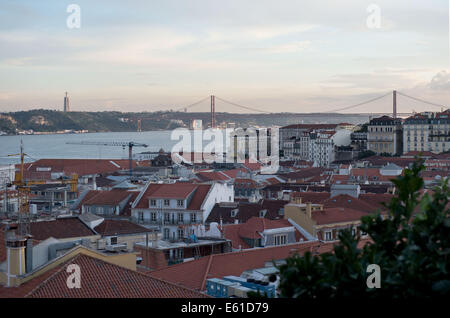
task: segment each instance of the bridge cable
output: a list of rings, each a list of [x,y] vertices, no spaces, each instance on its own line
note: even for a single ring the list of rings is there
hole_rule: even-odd
[[[175,110],[174,112],[178,112],[184,109],[187,109],[197,105],[209,99],[210,97],[211,96],[207,96],[207,97],[201,100],[189,105],[181,107],[181,108]]]
[[[398,94],[405,97],[421,102],[434,106],[438,107],[442,107],[447,108],[447,106],[440,104],[438,104],[426,101],[419,98],[414,97],[397,91]]]
[[[333,113],[358,107],[375,101],[383,98],[393,93],[391,92],[388,93],[383,95],[369,100],[352,105],[328,111],[320,112],[318,113]]]
[[[270,114],[273,112],[270,112],[258,109],[251,107],[246,106],[231,102],[216,96],[214,97],[219,100],[228,104],[234,105],[234,106],[248,110],[254,111],[257,112]]]

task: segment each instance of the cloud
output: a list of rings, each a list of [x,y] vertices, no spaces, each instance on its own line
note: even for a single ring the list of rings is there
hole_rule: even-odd
[[[435,75],[431,80],[430,84],[429,82],[429,87],[433,90],[450,90],[450,75],[447,71],[443,70]]]

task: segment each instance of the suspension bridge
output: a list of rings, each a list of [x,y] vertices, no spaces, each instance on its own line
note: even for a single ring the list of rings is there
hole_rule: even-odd
[[[412,110],[408,112],[398,112],[398,96],[402,96],[408,100],[412,100],[429,106],[438,107],[442,110],[448,108],[448,106],[409,95],[396,90],[394,90],[367,100],[362,101],[357,103],[343,106],[337,108],[333,107],[323,107],[324,111],[318,111],[310,114],[330,114],[334,113],[349,114],[355,114],[355,113],[363,115],[377,116],[388,115],[394,118],[401,117],[405,117],[413,115],[415,112]],[[174,112],[187,112],[188,109],[191,109],[204,103],[210,100],[211,127],[216,128],[216,100],[228,105],[236,107],[249,113],[271,114],[278,113],[272,111],[266,110],[258,107],[245,105],[227,100],[223,98],[213,95],[204,98],[194,103],[175,109]],[[344,111],[355,110],[362,106],[370,104],[388,97],[389,95],[392,99],[392,112],[370,112],[340,113]],[[138,131],[140,131],[141,123],[144,118],[137,118]]]

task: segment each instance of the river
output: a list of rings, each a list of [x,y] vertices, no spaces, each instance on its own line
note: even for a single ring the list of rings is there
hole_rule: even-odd
[[[147,144],[148,148],[140,147],[133,148],[134,153],[146,151],[157,151],[162,148],[168,152],[178,141],[170,139],[171,131],[148,131],[146,132],[119,132],[97,133],[73,134],[35,135],[0,136],[0,165],[11,163],[19,163],[20,157],[8,157],[8,155],[20,153],[20,148],[21,140],[23,141],[24,151],[28,156],[26,161],[32,161],[44,158],[66,158],[121,159],[128,158],[128,148],[124,149],[119,146],[70,145],[66,142],[95,141],[101,142],[108,141],[130,142],[131,141]]]

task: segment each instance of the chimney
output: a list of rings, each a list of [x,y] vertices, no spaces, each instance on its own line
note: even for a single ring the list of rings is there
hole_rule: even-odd
[[[307,202],[309,203],[306,203],[306,213],[309,218],[311,218],[312,207],[312,203],[311,202]]]
[[[26,274],[26,264],[25,260],[26,258],[25,254],[27,242],[27,238],[16,236],[15,229],[9,229],[5,234],[6,247],[7,257],[6,272],[7,276],[7,286],[16,286],[18,282],[12,281],[17,277]]]

